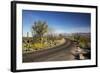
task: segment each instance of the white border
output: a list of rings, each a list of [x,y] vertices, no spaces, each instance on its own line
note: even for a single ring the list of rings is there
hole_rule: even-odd
[[[17,19],[16,23],[17,21],[16,27],[17,25],[17,42],[16,46],[17,45],[16,49],[17,55],[16,59],[17,61],[16,60],[17,64],[17,70],[27,69],[31,69],[46,68],[61,67],[65,67],[78,66],[93,65],[95,65],[96,61],[95,63],[96,54],[96,50],[95,46],[96,47],[95,43],[97,42],[95,42],[96,38],[95,40],[96,36],[95,38],[96,32],[95,34],[96,30],[95,32],[96,25],[95,22],[96,24],[95,18],[96,20],[96,10],[93,8],[88,8],[74,7],[60,6],[62,7],[58,6],[51,6],[47,5],[49,6],[41,5],[35,5],[21,4],[17,4],[17,15],[16,13],[17,17]],[[31,63],[22,63],[22,9],[29,10],[36,10],[51,11],[56,11],[71,12],[78,12],[87,13],[91,13],[91,30],[92,28],[91,33],[91,46],[92,44],[91,51],[91,60],[85,60],[77,61],[79,60],[75,61],[64,61],[60,62],[62,61],[52,62],[43,62],[35,63],[37,62]]]

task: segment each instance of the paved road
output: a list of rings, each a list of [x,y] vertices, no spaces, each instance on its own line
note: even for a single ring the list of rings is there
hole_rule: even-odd
[[[75,60],[75,56],[71,53],[73,52],[75,48],[75,44],[71,41],[70,40],[66,40],[66,42],[65,43],[61,45],[51,49],[47,49],[42,51],[35,52],[27,54],[23,54],[23,62],[38,62],[51,61],[62,61],[71,60]]]

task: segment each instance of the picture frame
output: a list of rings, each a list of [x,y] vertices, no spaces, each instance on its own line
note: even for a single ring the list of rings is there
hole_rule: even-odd
[[[98,8],[97,6],[83,5],[65,4],[49,3],[37,2],[19,1],[11,1],[11,71],[13,72],[32,71],[52,70],[59,69],[67,69],[80,68],[93,67],[97,67],[98,63],[97,54],[98,50],[97,49],[97,41],[98,37],[97,36],[98,14]],[[33,37],[30,33],[26,33],[26,29],[27,31],[29,26],[28,23],[32,22],[31,21],[33,18],[34,25],[39,23],[39,21],[35,22],[35,18],[37,19],[41,19],[45,18],[44,20],[48,19],[47,20],[48,22],[48,26],[54,26],[49,24],[50,22],[48,21],[52,19],[54,20],[50,21],[56,26],[52,27],[56,29],[57,27],[58,26],[60,27],[60,24],[59,23],[63,23],[62,25],[63,29],[60,31],[59,32],[60,28],[57,31],[52,29],[51,28],[52,32],[59,33],[60,38],[61,36],[65,38],[66,37],[67,37],[67,41],[69,40],[68,35],[70,34],[66,34],[65,36],[65,33],[64,31],[69,31],[69,33],[73,33],[73,32],[73,31],[77,31],[75,33],[78,31],[79,31],[77,34],[80,33],[78,34],[84,35],[89,37],[90,38],[85,41],[89,40],[88,43],[90,43],[89,48],[90,48],[89,51],[91,53],[88,53],[90,57],[88,59],[86,54],[86,56],[82,59],[81,60],[79,56],[77,60],[74,60],[76,56],[74,56],[74,59],[70,60],[68,58],[68,61],[64,59],[61,58],[63,58],[63,54],[59,59],[57,56],[54,58],[53,59],[54,55],[53,56],[49,58],[43,55],[48,55],[45,53],[53,54],[54,50],[55,52],[60,51],[61,51],[61,49],[57,50],[57,49],[52,50],[50,49],[40,51],[42,50],[37,50],[40,49],[39,45],[41,44],[39,42],[37,47],[36,45],[30,48],[36,48],[35,49],[33,52],[33,49],[32,50],[32,52],[29,48],[29,50],[25,49],[28,46],[24,47],[24,50],[26,51],[23,51],[23,44],[25,44],[25,39],[30,38],[32,39],[32,44],[30,44],[30,41],[27,42],[27,44],[31,45],[34,45],[33,39],[34,38],[36,39],[38,37],[38,39],[42,36],[43,40],[44,38],[41,33],[43,32],[41,30],[40,36]],[[71,21],[69,20],[69,23],[70,25],[66,25],[65,26],[63,22],[64,19],[66,24],[68,22],[66,19],[71,19],[73,22],[72,26],[70,26],[71,25]],[[71,39],[70,41],[77,42],[79,48],[81,43],[82,42],[78,42],[75,39],[74,41]],[[76,22],[77,18],[79,21],[79,25],[77,25],[78,23],[75,24],[74,19]],[[68,30],[65,29],[68,29],[69,28],[66,27],[67,26],[73,27],[74,28]],[[31,54],[31,53],[35,53],[31,56],[31,58],[25,56],[27,56]],[[83,31],[89,32],[84,34],[83,33]],[[30,18],[28,18],[32,16],[36,16],[36,17]],[[54,24],[57,24],[56,22],[58,22],[58,24],[59,25],[56,25]],[[51,41],[52,37],[48,42],[46,42],[47,44],[50,40]],[[35,57],[39,57],[41,59],[39,59]],[[59,20],[60,16],[62,18]],[[43,46],[45,44],[42,44],[42,48]],[[43,59],[41,57],[46,58],[42,60]],[[76,30],[75,27],[75,26],[77,26]],[[63,31],[62,31],[64,28],[65,30]],[[48,40],[48,38],[50,35],[48,37],[46,36]],[[37,43],[35,42],[35,43],[37,46]],[[56,48],[58,48],[59,44]],[[84,56],[83,52],[82,55]],[[41,22],[40,22],[41,24],[43,23]],[[40,26],[41,28],[43,27],[41,26]],[[64,33],[64,35],[61,34]],[[82,44],[81,47],[83,47]],[[46,51],[49,50],[49,52]],[[80,54],[77,55],[80,56]],[[89,23],[91,24],[86,24]],[[26,24],[27,22],[27,26]],[[33,28],[34,26],[31,28]],[[31,38],[32,36],[33,38]],[[87,45],[86,43],[85,45]],[[55,58],[57,57],[57,59]],[[79,26],[81,27],[78,27]],[[54,39],[55,41],[55,38]],[[41,39],[40,40],[41,42]],[[61,43],[61,40],[60,41]],[[52,45],[51,46],[52,48]],[[37,51],[35,52],[34,51]]]

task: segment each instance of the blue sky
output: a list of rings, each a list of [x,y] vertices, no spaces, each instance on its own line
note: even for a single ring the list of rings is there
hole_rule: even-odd
[[[90,32],[91,18],[91,17],[90,13],[82,13],[68,12],[61,12],[47,11],[42,11],[28,10],[23,10],[22,13],[22,17],[23,31],[23,36],[25,36],[27,32],[30,32],[30,36],[31,34],[31,26],[34,25],[34,22],[39,20],[46,21],[49,27],[53,29],[55,33],[74,33],[79,32],[86,33]]]

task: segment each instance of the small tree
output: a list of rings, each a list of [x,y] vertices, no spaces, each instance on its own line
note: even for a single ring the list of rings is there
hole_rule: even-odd
[[[33,26],[32,27],[32,33],[34,33],[34,36],[39,38],[40,41],[38,41],[42,43],[43,39],[43,35],[48,32],[48,26],[46,22],[42,21],[35,21]]]

